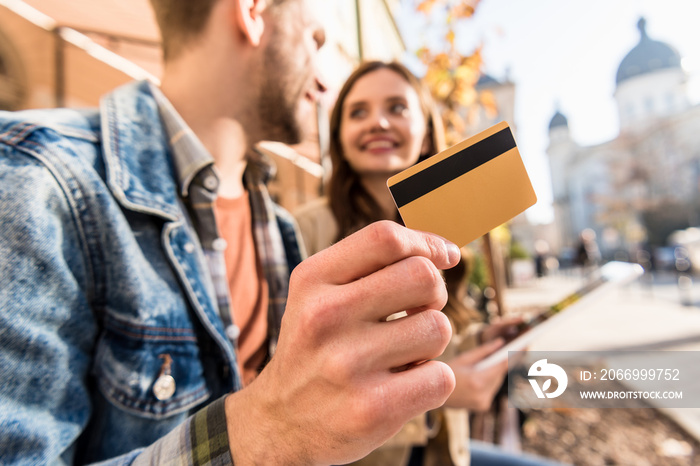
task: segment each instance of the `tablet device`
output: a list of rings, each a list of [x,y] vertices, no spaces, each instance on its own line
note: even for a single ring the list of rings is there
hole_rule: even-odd
[[[632,281],[642,275],[644,269],[638,264],[614,261],[607,263],[587,277],[586,283],[580,288],[560,301],[550,306],[547,310],[524,321],[522,333],[474,366],[476,370],[484,369],[507,358],[509,351],[522,351],[534,340],[543,333],[584,309],[596,300],[601,298],[614,288]]]

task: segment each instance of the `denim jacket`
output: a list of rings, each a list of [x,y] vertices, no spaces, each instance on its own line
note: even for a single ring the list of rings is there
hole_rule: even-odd
[[[180,198],[157,106],[145,83],[131,83],[104,97],[98,111],[52,110],[3,113],[0,117],[0,376],[0,462],[31,464],[87,462],[108,459],[151,444],[179,425],[198,408],[239,387],[235,352],[223,329],[205,259]],[[282,216],[278,219],[289,260],[297,261],[299,253],[293,229]],[[171,397],[161,401],[154,396],[153,383],[165,373],[174,377],[176,389]],[[119,459],[128,463],[135,453]]]

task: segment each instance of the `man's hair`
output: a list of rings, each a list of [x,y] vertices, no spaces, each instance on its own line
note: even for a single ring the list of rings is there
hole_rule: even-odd
[[[205,27],[214,6],[219,0],[150,0],[161,33],[163,56],[165,61],[171,60],[181,53],[184,48],[202,32]],[[268,8],[281,3],[285,0],[267,0]]]

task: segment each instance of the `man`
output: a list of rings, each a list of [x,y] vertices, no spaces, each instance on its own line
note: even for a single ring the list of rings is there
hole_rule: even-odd
[[[447,366],[434,360],[450,340],[450,325],[441,312],[447,294],[437,269],[455,265],[460,250],[440,238],[387,223],[374,224],[288,271],[299,259],[296,238],[286,215],[270,203],[263,186],[264,166],[251,147],[262,138],[293,142],[320,88],[314,71],[317,48],[323,43],[323,30],[313,19],[305,0],[152,0],[164,39],[165,68],[161,89],[143,81],[120,88],[103,98],[99,113],[62,110],[5,114],[0,121],[0,375],[0,457],[3,463],[79,463],[111,459],[114,463],[319,464],[344,463],[363,456],[394,434],[410,418],[442,404],[454,387],[454,376]],[[233,201],[243,196],[250,200],[239,212],[250,217],[251,231],[227,246],[218,229],[219,197]],[[247,350],[245,362],[236,359],[260,322],[258,298],[267,300],[264,338]],[[255,299],[240,299],[242,283],[252,284]],[[247,266],[229,268],[232,249]],[[386,322],[386,316],[407,309],[409,317]],[[268,361],[263,370],[243,380],[245,373]],[[237,302],[249,303],[241,324]],[[229,281],[231,270],[249,274]],[[251,240],[258,250],[246,256]]]

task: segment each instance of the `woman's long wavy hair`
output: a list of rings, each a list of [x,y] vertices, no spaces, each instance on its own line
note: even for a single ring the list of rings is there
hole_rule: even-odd
[[[402,64],[395,62],[370,61],[362,64],[350,75],[340,91],[330,119],[330,154],[333,167],[328,189],[329,205],[339,227],[338,240],[376,221],[385,219],[377,202],[363,186],[358,173],[353,170],[344,155],[340,139],[343,109],[348,94],[359,79],[368,74],[381,69],[387,69],[396,73],[408,82],[418,95],[422,111],[427,123],[427,134],[431,141],[430,149],[419,156],[419,162],[444,149],[444,127],[429,93],[415,76]],[[394,220],[401,223],[397,210]]]

